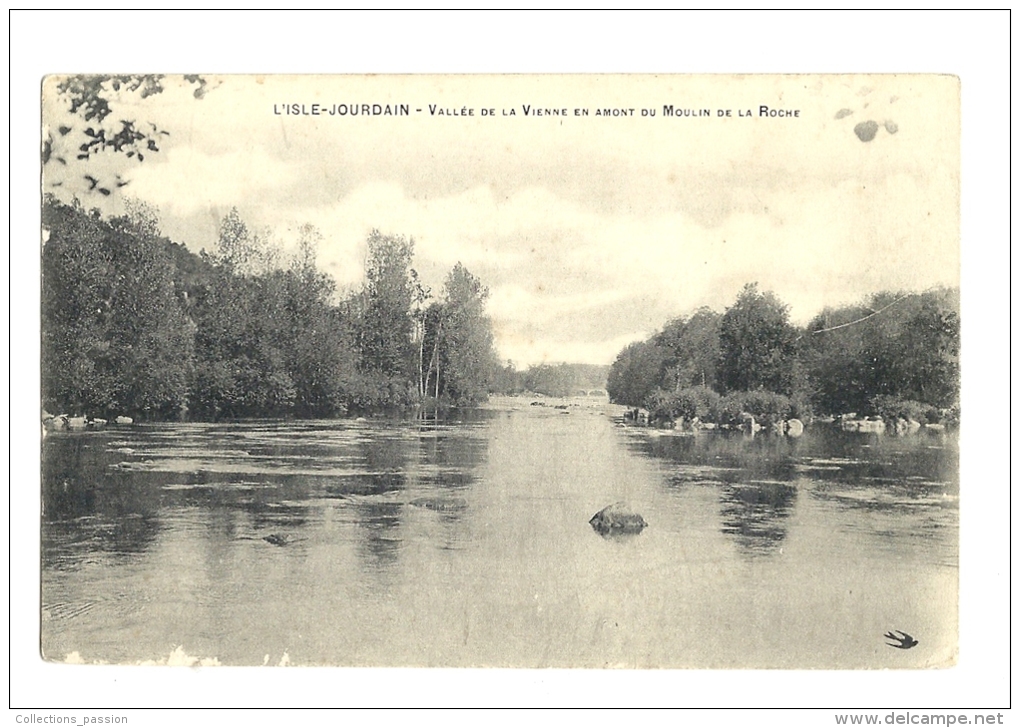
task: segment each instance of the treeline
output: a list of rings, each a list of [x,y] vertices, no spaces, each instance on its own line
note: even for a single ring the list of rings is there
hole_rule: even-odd
[[[502,394],[517,394],[528,392],[541,394],[552,397],[563,397],[586,394],[596,391],[605,390],[609,366],[575,363],[545,364],[531,366],[523,371],[517,370],[513,364],[509,362],[495,371],[491,387],[491,392]]]
[[[660,419],[695,418],[719,422],[736,422],[745,411],[765,421],[854,413],[860,416],[913,419],[923,423],[956,420],[959,406],[959,290],[936,289],[921,293],[877,293],[860,305],[825,309],[801,329],[790,323],[787,307],[771,292],[760,292],[756,284],[748,284],[723,314],[704,307],[692,315],[674,319],[650,339],[629,345],[619,355],[609,371],[607,386],[612,401],[635,407],[644,407]]]
[[[217,252],[196,254],[162,236],[155,214],[140,205],[126,216],[111,219],[47,197],[42,218],[47,235],[42,252],[42,404],[47,411],[95,416],[129,415],[146,419],[266,417],[323,417],[428,404],[472,404],[484,398],[497,365],[490,322],[483,312],[488,290],[459,263],[450,273],[439,297],[423,286],[412,267],[413,242],[403,237],[370,234],[364,284],[357,290],[339,297],[334,280],[316,267],[316,250],[323,237],[312,225],[301,228],[296,254],[285,260],[267,234],[249,228],[234,209],[222,221]]]

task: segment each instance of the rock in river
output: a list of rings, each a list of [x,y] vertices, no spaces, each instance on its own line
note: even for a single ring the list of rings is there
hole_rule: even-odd
[[[467,506],[467,500],[461,497],[439,496],[417,498],[409,502],[411,505],[438,512],[457,512],[466,510]]]
[[[623,503],[616,503],[604,508],[593,516],[589,522],[596,531],[603,535],[618,534],[633,534],[640,533],[647,525],[642,516],[632,511]]]

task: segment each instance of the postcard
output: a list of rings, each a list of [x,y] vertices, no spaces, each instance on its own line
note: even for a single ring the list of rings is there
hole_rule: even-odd
[[[952,667],[958,655],[960,344],[960,82],[936,75],[657,75],[189,76],[128,74],[47,77],[42,86],[42,383],[41,652],[58,663],[391,667],[909,669]]]

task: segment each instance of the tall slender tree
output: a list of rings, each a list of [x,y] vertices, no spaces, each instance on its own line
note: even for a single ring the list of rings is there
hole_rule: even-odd
[[[671,321],[656,338],[658,345],[669,353],[663,363],[664,368],[661,389],[675,391],[694,386],[717,387],[717,370],[720,354],[720,333],[721,315],[704,306],[687,318],[682,317]]]
[[[416,359],[412,307],[415,300],[415,289],[411,271],[413,241],[401,236],[387,236],[374,229],[368,239],[368,258],[366,266],[365,301],[361,335],[362,369],[376,371],[387,377],[411,377],[412,364]]]
[[[437,349],[437,365],[440,361],[446,378],[442,390],[450,401],[460,404],[471,404],[482,400],[487,396],[490,376],[497,365],[491,323],[484,310],[488,292],[479,279],[470,273],[461,263],[457,263],[446,278],[441,319],[441,345]]]

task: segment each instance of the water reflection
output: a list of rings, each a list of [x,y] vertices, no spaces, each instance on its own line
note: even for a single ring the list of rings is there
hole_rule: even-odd
[[[485,460],[488,442],[480,433],[494,412],[455,412],[451,418],[409,424],[398,421],[205,424],[111,430],[106,432],[60,434],[46,438],[43,461],[43,546],[51,549],[43,557],[64,569],[96,550],[123,553],[141,553],[155,544],[164,518],[176,514],[203,521],[214,538],[265,542],[286,547],[304,540],[324,519],[337,517],[350,526],[366,571],[392,567],[399,559],[401,542],[408,537],[404,523],[409,508],[450,528],[462,519],[468,506],[463,494],[477,479],[477,469]]]
[[[401,532],[401,515],[404,505],[400,503],[363,501],[353,506],[356,513],[355,521],[359,533],[357,554],[363,561],[363,570],[376,576],[389,571],[397,564],[403,539]]]
[[[722,520],[722,532],[733,537],[740,548],[751,555],[764,555],[778,548],[786,536],[786,521],[792,512],[797,496],[797,487],[779,483],[762,484],[729,484],[722,487],[720,493]]]
[[[773,436],[748,436],[738,433],[704,433],[697,436],[660,436],[640,437],[632,442],[632,447],[652,457],[667,459],[682,465],[671,479],[676,483],[709,479],[721,482],[742,482],[750,476],[762,479],[788,480],[793,477],[796,458],[803,446],[803,440]]]
[[[959,451],[955,436],[948,436],[944,433],[924,430],[912,435],[899,436],[843,432],[835,428],[821,425],[811,428],[809,437],[805,433],[803,456],[797,460],[794,467],[798,473],[807,474],[814,480],[847,484],[881,483],[893,485],[910,481],[936,483],[954,492],[958,492]]]
[[[74,558],[91,553],[106,553],[115,557],[143,552],[155,539],[161,528],[157,501],[131,487],[124,474],[113,473],[106,477],[104,465],[108,465],[102,440],[89,434],[72,437],[53,437],[43,453],[42,468],[44,533],[43,547],[53,549],[53,554],[65,569],[73,566]]]
[[[956,441],[946,437],[891,438],[810,428],[801,439],[716,433],[685,437],[617,426],[603,410],[576,403],[567,410],[510,403],[505,409],[449,413],[445,419],[234,423],[144,426],[47,436],[43,460],[43,648],[48,657],[79,651],[86,660],[132,661],[157,657],[175,643],[228,664],[261,664],[265,654],[288,654],[298,664],[605,666],[874,666],[887,618],[902,626],[922,621],[919,666],[934,653],[920,653],[955,640],[953,615],[933,607],[939,586],[956,578]],[[588,523],[593,513],[615,501],[627,501],[649,526],[624,539],[601,539]],[[814,630],[834,637],[846,662],[810,652],[801,636]],[[865,632],[874,621],[882,624],[876,649]],[[748,620],[747,599],[759,607]]]
[[[798,439],[763,433],[753,437],[733,432],[704,432],[692,436],[658,432],[644,428],[621,428],[631,451],[669,463],[664,474],[666,486],[675,490],[696,485],[717,487],[721,514],[720,528],[747,556],[759,556],[777,550],[786,537],[788,521],[797,508],[799,490],[808,490],[812,499],[842,510],[907,512],[916,518],[912,538],[930,538],[954,527],[959,463],[955,439],[943,432],[924,431],[905,437],[846,432],[822,424],[811,427]],[[903,538],[893,523],[875,527],[875,535],[884,538],[890,533]]]

